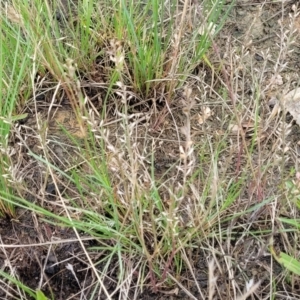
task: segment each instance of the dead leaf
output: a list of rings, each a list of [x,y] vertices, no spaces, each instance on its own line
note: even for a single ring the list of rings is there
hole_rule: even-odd
[[[298,125],[300,126],[300,87],[297,88],[287,93],[286,95],[282,97],[282,103],[287,111],[292,115]]]

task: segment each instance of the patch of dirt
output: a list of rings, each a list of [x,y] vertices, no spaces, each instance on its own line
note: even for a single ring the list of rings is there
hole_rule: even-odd
[[[226,132],[232,131],[228,144],[228,151],[220,154],[218,165],[225,178],[239,179],[248,160],[240,138],[233,129],[236,125],[230,116],[235,106],[234,97],[243,108],[241,114],[245,143],[254,147],[252,161],[256,176],[249,174],[248,183],[236,200],[237,206],[246,210],[278,193],[277,184],[283,174],[289,173],[291,167],[295,166],[295,157],[281,150],[285,160],[285,170],[275,168],[273,173],[263,173],[261,160],[268,162],[269,153],[284,145],[278,145],[278,125],[267,121],[273,111],[269,101],[282,92],[281,88],[288,82],[291,90],[298,85],[299,47],[297,43],[292,46],[293,52],[285,52],[278,61],[280,46],[284,44],[279,34],[289,26],[293,0],[285,3],[268,3],[237,1],[224,28],[208,56],[217,70],[214,75],[207,66],[202,64],[194,72],[203,78],[203,82],[190,82],[196,102],[192,110],[191,127],[196,151],[192,166],[194,170],[200,167],[204,175],[209,166],[196,156],[207,142],[214,146]],[[169,290],[161,289],[155,294],[149,282],[137,299],[207,299],[209,291],[209,265],[212,260],[219,262],[212,273],[216,278],[218,288],[215,293],[215,299],[235,299],[237,288],[241,294],[251,280],[261,283],[253,299],[263,299],[269,295],[270,287],[275,282],[277,299],[296,299],[300,292],[300,278],[294,278],[292,283],[287,280],[283,268],[272,259],[268,247],[272,236],[276,251],[284,251],[286,242],[281,234],[270,233],[271,206],[267,201],[264,206],[228,223],[233,235],[222,241],[213,240],[209,242],[215,245],[214,253],[202,248],[191,250],[188,259],[194,263],[195,279],[187,268],[182,270],[178,287]],[[87,299],[94,292],[92,272],[85,262],[86,258],[82,247],[71,229],[65,229],[46,223],[38,216],[28,211],[19,209],[15,220],[1,219],[0,229],[1,243],[7,245],[45,244],[41,246],[6,248],[0,248],[0,265],[3,270],[14,270],[20,280],[33,289],[41,288],[47,295],[54,295],[54,299],[84,299],[83,294]],[[81,124],[88,125],[79,119],[66,99],[50,109],[53,91],[38,106],[29,104],[27,110],[28,116],[16,129],[16,134],[11,142],[14,147],[12,158],[15,162],[17,178],[27,188],[19,190],[20,194],[54,212],[59,213],[55,187],[46,165],[41,164],[37,157],[47,158],[56,167],[64,171],[70,170],[81,162],[77,147],[87,136]],[[184,147],[186,136],[181,129],[185,123],[184,105],[178,100],[184,100],[183,90],[171,107],[171,112],[157,125],[161,111],[149,116],[145,106],[131,109],[133,127],[137,128],[135,134],[141,142],[137,149],[145,159],[143,168],[154,168],[157,180],[167,181],[175,187],[180,185],[183,179],[179,169],[186,167],[181,158],[180,147]],[[107,127],[110,131],[109,142],[117,148],[125,132],[111,103]],[[82,93],[90,97],[95,113],[99,112],[102,104],[98,96],[104,93],[103,85],[85,81],[81,83]],[[289,143],[289,149],[299,149],[300,127],[287,118],[280,123],[284,128],[291,122],[291,132],[284,143]],[[259,102],[260,130],[255,145],[251,144],[254,131],[254,120],[247,117],[258,98]],[[119,276],[113,269],[104,283],[109,292],[113,292]],[[61,178],[59,172],[55,175],[61,184],[60,192],[70,195],[73,185]],[[248,224],[247,232],[269,232],[264,239],[244,234],[241,228]],[[105,253],[90,252],[90,256],[96,264]],[[221,82],[229,87],[229,82],[236,85],[235,96],[230,95],[230,87],[227,92]],[[91,240],[82,242],[87,249],[99,242]],[[281,75],[282,84],[274,84],[274,76]],[[264,82],[262,89],[253,81],[255,77]],[[299,38],[300,22],[298,17],[295,26]],[[6,297],[7,291],[0,290],[0,297]],[[101,78],[102,74],[96,72],[93,78]],[[100,296],[93,299],[106,299],[104,294]],[[49,243],[65,239],[64,243]],[[11,287],[10,294],[17,296]],[[227,103],[222,97],[227,94]],[[293,239],[292,233],[285,236]],[[280,68],[286,62],[288,67]],[[112,159],[111,170],[115,167]],[[182,222],[190,222],[183,217]],[[98,263],[97,268],[105,267]],[[63,131],[69,132],[69,138]],[[119,299],[118,293],[113,299]]]
[[[67,299],[74,295],[73,299],[79,299],[81,290],[85,289],[85,293],[89,294],[89,287],[91,283],[91,273],[82,259],[84,255],[81,245],[77,242],[73,230],[60,228],[44,222],[36,215],[27,211],[18,210],[17,218],[13,220],[1,220],[0,230],[1,242],[7,245],[16,245],[15,248],[2,249],[0,256],[1,265],[5,270],[8,269],[17,275],[22,282],[33,289],[42,289],[48,295],[54,295],[54,299]],[[8,283],[6,289],[0,291],[0,297],[6,298],[8,292],[13,296],[19,298],[18,292]],[[93,244],[92,240],[90,241],[83,241],[84,246],[89,246]],[[60,241],[64,240],[67,242],[55,244],[55,241]],[[27,294],[26,299],[30,299]],[[33,246],[37,244],[42,246]]]

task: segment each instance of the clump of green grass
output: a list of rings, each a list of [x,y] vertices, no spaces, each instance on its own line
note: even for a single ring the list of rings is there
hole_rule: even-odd
[[[31,61],[30,57],[31,51],[31,47],[22,34],[21,21],[21,16],[15,10],[7,8],[9,15],[5,15],[3,8],[1,12],[1,36],[0,71],[1,78],[0,83],[0,141],[1,153],[0,157],[1,171],[0,182],[1,190],[7,192],[12,192],[9,180],[5,175],[8,168],[12,168],[6,154],[12,150],[8,148],[8,140],[10,133],[10,127],[13,122],[22,119],[22,115],[16,115],[18,108],[25,104],[26,99],[29,95],[30,91],[30,78],[27,73],[31,68]],[[14,206],[0,201],[0,214],[6,214],[12,216],[14,213]],[[11,23],[12,19],[15,24]]]
[[[160,90],[170,97],[178,86],[181,86],[192,70],[201,60],[210,45],[210,39],[221,27],[226,17],[219,18],[225,2],[221,1],[206,1],[200,22],[195,22],[195,18],[187,9],[190,1],[185,1],[181,6],[175,1],[170,1],[167,6],[162,5],[156,0],[147,2],[115,1],[109,4],[104,1],[101,5],[91,2],[75,7],[73,2],[63,8],[54,1],[52,6],[43,1],[36,1],[31,6],[28,2],[14,0],[11,4],[6,3],[2,10],[1,29],[3,33],[1,46],[2,62],[2,77],[1,86],[3,101],[2,116],[7,119],[7,123],[13,121],[12,115],[21,109],[29,96],[35,92],[34,81],[38,73],[42,76],[49,71],[55,79],[62,84],[73,106],[74,110],[78,111],[78,96],[82,100],[82,96],[76,87],[75,78],[71,78],[69,61],[75,62],[72,73],[77,69],[88,74],[91,69],[97,56],[101,55],[113,63],[113,67],[107,66],[107,83],[111,90],[119,80],[130,88],[130,90],[145,97],[153,96],[154,91]],[[10,124],[3,124],[3,138],[8,136]],[[58,11],[64,16],[59,23],[55,18]],[[4,145],[8,142],[3,141]]]

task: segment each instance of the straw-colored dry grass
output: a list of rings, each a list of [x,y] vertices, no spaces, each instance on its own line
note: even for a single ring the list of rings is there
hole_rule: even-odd
[[[275,47],[250,56],[262,39],[250,40],[258,35],[265,11],[272,11],[273,5],[262,4],[254,12],[218,1],[151,1],[147,2],[117,1],[91,1],[56,3],[35,0],[33,5],[24,1],[13,0],[4,4],[1,10],[1,131],[1,207],[2,215],[0,254],[0,295],[9,299],[43,299],[44,294],[53,299],[232,299],[291,297],[297,293],[299,278],[297,239],[299,211],[297,155],[297,127],[285,112],[280,97],[297,85],[287,64],[296,59],[292,51],[298,32],[298,13],[296,5],[286,16],[287,7],[282,3],[273,6],[282,13]],[[218,35],[230,11],[230,19],[236,10],[252,20],[242,36],[222,42],[232,20],[228,20],[225,29]],[[277,13],[265,18],[265,24],[278,17]]]

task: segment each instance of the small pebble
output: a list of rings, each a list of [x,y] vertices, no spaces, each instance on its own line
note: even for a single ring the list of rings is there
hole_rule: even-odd
[[[255,60],[259,61],[263,61],[264,60],[263,56],[259,55],[261,54],[255,53],[254,57],[255,59]]]

